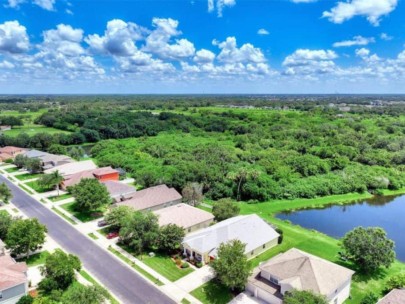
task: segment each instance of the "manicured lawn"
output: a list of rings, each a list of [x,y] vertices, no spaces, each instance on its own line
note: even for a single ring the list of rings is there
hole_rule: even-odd
[[[173,282],[177,280],[194,271],[194,269],[190,267],[183,269],[178,268],[169,256],[162,255],[156,254],[153,258],[146,255],[141,256],[137,257],[144,263],[165,277],[169,280]]]
[[[44,252],[37,253],[29,256],[28,259],[22,258],[24,259],[20,259],[17,261],[25,261],[29,267],[31,267],[39,265],[44,264],[46,259],[50,254],[48,251],[42,251]]]
[[[68,193],[64,194],[58,196],[54,196],[48,197],[49,200],[53,202],[56,202],[67,199],[72,197],[72,195]]]
[[[14,167],[12,168],[4,169],[6,172],[11,173],[19,171],[20,169],[16,167]]]
[[[32,173],[27,173],[25,174],[15,175],[14,177],[19,180],[21,181],[37,178],[41,176],[43,174],[38,173],[30,174]]]
[[[19,127],[14,127],[10,130],[6,131],[4,131],[4,134],[9,135],[7,136],[15,137],[19,135],[21,133],[25,133],[31,136],[32,136],[39,133],[46,133],[50,134],[61,133],[70,133],[70,132],[57,129],[40,125],[34,125],[30,124],[32,125],[27,125]]]
[[[190,294],[205,304],[225,304],[232,300],[233,296],[230,292],[228,288],[215,281],[209,281],[198,288],[192,291]]]
[[[158,285],[158,286],[162,286],[163,284],[161,281],[156,278],[139,266],[134,263],[118,251],[111,247],[107,247],[109,248],[107,249],[123,261],[129,265],[134,269],[140,273],[151,281]]]
[[[89,233],[88,236],[95,240],[96,240],[100,239],[93,233]]]
[[[82,212],[75,209],[76,203],[77,202],[71,202],[61,205],[60,207],[64,209],[70,213],[78,219],[83,222],[86,222],[94,220],[103,216],[104,209],[96,210],[98,211],[88,212]]]
[[[19,185],[20,189],[21,188],[30,194],[34,194],[33,191],[32,191],[24,185],[21,183]]]
[[[44,187],[39,185],[37,181],[26,182],[25,184],[34,190],[39,193],[43,193],[48,192],[53,190],[53,187]]]
[[[62,217],[69,222],[74,225],[78,224],[74,221],[74,220],[67,216],[62,212],[56,208],[54,207],[52,207],[52,210]]]

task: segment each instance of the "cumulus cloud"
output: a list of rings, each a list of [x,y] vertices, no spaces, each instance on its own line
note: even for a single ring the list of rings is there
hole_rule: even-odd
[[[243,62],[249,62],[258,63],[266,61],[265,57],[263,53],[260,49],[255,47],[249,43],[243,44],[239,49],[237,46],[236,37],[228,37],[225,41],[221,42],[214,40],[212,45],[216,45],[221,51],[217,57],[219,61],[228,63]]]
[[[143,49],[145,51],[150,52],[156,55],[161,58],[176,59],[180,59],[190,57],[194,55],[195,51],[194,44],[186,39],[177,39],[172,43],[172,38],[180,35],[182,33],[177,28],[179,24],[179,21],[169,18],[168,19],[162,18],[153,18],[152,24],[156,28],[146,37],[146,44]]]
[[[330,50],[320,50],[298,49],[292,54],[286,57],[283,62],[283,66],[287,69],[283,72],[288,75],[305,74],[321,74],[328,73],[332,72],[335,67],[334,59],[338,58],[338,55],[334,51]]]
[[[386,33],[381,33],[380,36],[381,39],[387,41],[389,41],[393,39],[394,38]]]
[[[390,13],[397,7],[398,0],[350,0],[346,2],[338,2],[336,6],[329,11],[323,12],[323,17],[329,20],[334,23],[340,24],[356,16],[365,16],[370,23],[375,26],[378,26],[380,22],[382,16],[388,15]]]
[[[18,21],[7,21],[0,25],[0,52],[5,53],[14,54],[23,53],[28,51],[30,45],[29,43],[29,39],[27,34],[26,29],[23,25],[20,25]]]
[[[208,11],[211,12],[215,11],[215,7],[216,8],[218,17],[222,17],[223,13],[223,9],[226,7],[231,7],[235,5],[236,4],[236,0],[208,0]]]
[[[339,48],[337,47],[343,47],[360,46],[364,46],[369,44],[370,43],[374,43],[375,41],[376,40],[372,37],[368,37],[370,38],[360,36],[356,36],[352,38],[354,39],[337,42],[336,41],[333,45],[333,47]]]
[[[46,10],[50,11],[54,11],[55,9],[54,4],[55,6],[55,0],[34,0],[30,1],[24,0],[8,0],[8,6],[12,8],[17,8],[22,4],[27,2],[31,2],[31,3],[40,7]]]
[[[193,59],[195,62],[200,63],[208,63],[213,62],[215,58],[215,54],[214,53],[210,51],[205,49],[200,49],[202,50],[197,51]]]
[[[270,34],[269,31],[265,30],[267,29],[262,28],[258,30],[257,34],[260,35],[269,35]]]

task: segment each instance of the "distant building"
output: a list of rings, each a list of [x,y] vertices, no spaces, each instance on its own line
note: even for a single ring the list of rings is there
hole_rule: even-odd
[[[8,159],[12,159],[19,154],[23,153],[27,150],[26,149],[18,147],[12,146],[7,146],[0,148],[0,161],[4,161]]]
[[[6,253],[2,253],[4,254],[0,254],[0,304],[14,304],[18,302],[20,298],[28,293],[28,284],[27,271],[28,269],[26,263],[17,263],[11,256]]]
[[[57,171],[63,176],[67,176],[75,174],[80,172],[97,169],[97,167],[95,163],[91,160],[84,160],[86,161],[74,162],[68,163],[56,166],[52,168],[45,170],[44,173],[47,174]]]
[[[250,215],[241,215],[223,221],[199,231],[191,233],[185,237],[182,243],[185,255],[190,258],[205,263],[209,263],[209,261],[217,258],[217,250],[221,244],[236,239],[246,244],[245,253],[248,258],[252,258],[269,249],[277,245],[278,243],[279,234],[267,223],[255,214]]]
[[[170,224],[174,224],[184,229],[186,233],[193,232],[197,230],[209,227],[214,220],[213,214],[198,208],[189,205],[187,204],[181,203],[176,205],[155,211],[154,210],[154,214],[158,216],[160,227],[165,226]]]
[[[181,203],[182,197],[174,188],[170,188],[166,185],[163,184],[138,191],[134,194],[132,198],[116,204],[118,206],[124,205],[132,208],[139,211],[154,211]]]
[[[82,179],[87,178],[91,178],[91,179],[95,178],[101,182],[108,181],[118,181],[119,179],[119,172],[111,167],[104,167],[102,168],[98,168],[91,170],[82,171],[74,174],[65,176],[65,180],[63,181],[61,185],[62,189],[66,190],[67,187],[73,186],[79,183]]]
[[[342,304],[350,295],[351,280],[354,271],[294,248],[284,252],[263,263],[257,268],[249,279],[246,288],[250,292],[256,297],[265,302],[271,304],[282,304],[285,293],[294,289],[310,291],[325,296],[329,304]]]
[[[405,302],[405,289],[393,289],[384,297],[376,304],[404,304]]]

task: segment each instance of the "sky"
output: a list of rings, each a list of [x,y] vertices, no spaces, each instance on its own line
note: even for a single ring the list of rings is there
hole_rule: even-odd
[[[266,94],[329,93],[405,93],[405,0],[158,0],[0,0],[0,94],[110,94],[142,94],[189,93],[204,94],[227,93]]]

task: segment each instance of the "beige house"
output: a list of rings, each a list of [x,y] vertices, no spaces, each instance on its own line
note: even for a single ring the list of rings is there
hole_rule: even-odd
[[[325,260],[294,248],[286,252],[278,255],[259,266],[248,280],[246,288],[255,297],[270,304],[282,304],[285,293],[294,289],[311,291],[325,296],[330,304],[342,304],[349,296],[352,276],[354,271]]]
[[[58,171],[62,176],[67,176],[75,174],[84,171],[97,169],[97,167],[95,163],[91,160],[86,160],[84,161],[76,162],[72,162],[59,165],[52,168],[46,169],[43,173],[48,174]]]
[[[27,273],[28,269],[26,263],[17,263],[11,256],[6,253],[0,254],[0,304],[14,304],[18,302],[20,298],[28,293],[28,282]]]
[[[220,245],[236,239],[246,244],[245,253],[249,259],[254,257],[278,244],[279,234],[267,223],[255,214],[250,215],[241,215],[223,221],[199,231],[190,234],[185,237],[182,243],[184,251],[184,255],[199,262],[208,263],[212,260],[217,258],[217,250]]]
[[[404,304],[405,302],[405,289],[393,289],[384,297],[376,304]]]
[[[180,227],[184,228],[185,232],[188,233],[193,232],[200,229],[209,227],[213,221],[214,217],[211,213],[189,205],[182,203],[155,211],[154,214],[158,216],[160,227],[165,226],[170,224],[174,224]]]
[[[114,202],[119,202],[124,201],[133,197],[133,196],[136,192],[137,191],[135,187],[119,181],[111,180],[106,181],[102,182],[106,187],[110,195]]]
[[[137,191],[130,199],[117,203],[116,206],[125,205],[139,211],[155,211],[161,209],[181,203],[182,197],[174,188],[170,188],[164,184]]]

